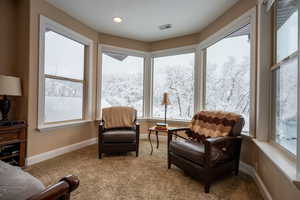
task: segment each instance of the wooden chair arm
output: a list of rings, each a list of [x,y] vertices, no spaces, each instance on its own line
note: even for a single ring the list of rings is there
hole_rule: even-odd
[[[176,133],[178,131],[190,131],[190,128],[184,127],[179,127],[177,128],[170,128],[169,127],[168,132],[172,134],[175,132]]]
[[[71,192],[78,188],[80,182],[78,178],[77,177],[72,175],[68,175],[60,180],[57,184],[52,185],[48,187],[43,191],[33,196],[26,200],[55,200],[60,199],[65,200],[69,200]]]

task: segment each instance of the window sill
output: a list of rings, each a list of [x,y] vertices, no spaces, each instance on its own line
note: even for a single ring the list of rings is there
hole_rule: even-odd
[[[51,131],[57,129],[69,127],[79,126],[83,124],[93,122],[93,120],[78,120],[80,121],[75,121],[62,123],[50,124],[41,126],[36,129],[40,132],[44,132]]]
[[[150,122],[155,123],[160,122],[164,122],[164,119],[160,118],[138,118],[138,121],[141,122]],[[192,121],[190,120],[181,120],[171,119],[167,119],[167,123],[189,123]]]
[[[253,141],[258,147],[274,164],[288,179],[290,181],[300,190],[300,179],[297,175],[297,163],[296,159],[289,155],[281,149],[271,142],[265,142],[256,140],[258,139],[253,139]]]

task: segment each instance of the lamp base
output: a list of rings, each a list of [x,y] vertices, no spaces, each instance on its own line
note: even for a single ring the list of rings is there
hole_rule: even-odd
[[[7,121],[8,119],[8,115],[11,105],[10,101],[7,97],[6,94],[2,100],[0,100],[0,110],[2,114],[2,121]]]

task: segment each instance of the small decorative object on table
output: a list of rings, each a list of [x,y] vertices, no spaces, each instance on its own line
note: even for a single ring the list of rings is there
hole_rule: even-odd
[[[165,92],[163,95],[162,105],[165,105],[165,121],[164,122],[166,127],[167,125],[167,119],[166,121],[167,117],[167,106],[171,104],[169,98],[169,94]]]
[[[11,106],[10,101],[7,97],[8,96],[21,96],[21,83],[20,78],[9,76],[0,75],[0,97],[2,94],[3,98],[4,99],[0,100],[0,110],[2,114],[2,121],[7,121],[8,119],[8,114]]]
[[[159,131],[167,131],[168,129],[168,124],[164,123],[156,123],[155,129]]]

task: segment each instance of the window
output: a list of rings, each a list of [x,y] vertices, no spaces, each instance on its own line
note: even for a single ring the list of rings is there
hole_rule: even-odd
[[[205,79],[205,109],[212,110],[219,110],[238,113],[244,117],[246,122],[243,131],[249,132],[250,124],[250,95],[251,83],[250,79],[251,73],[251,67],[250,63],[251,53],[251,27],[249,23],[247,25],[235,31],[229,35],[205,49],[206,58]]]
[[[101,107],[103,108],[113,106],[129,106],[135,108],[138,112],[139,117],[143,116],[143,77],[144,61],[144,57],[132,56],[125,53],[112,52],[108,51],[102,53],[102,84]]]
[[[41,16],[40,58],[40,72],[39,95],[39,120],[38,127],[42,128],[48,125],[66,122],[84,120],[88,119],[90,116],[88,112],[90,106],[89,93],[88,76],[89,72],[90,60],[91,41],[53,21],[45,17]]]
[[[45,122],[48,123],[53,122],[83,119],[83,98],[84,66],[84,50],[85,46],[79,43],[54,32],[49,30],[45,34],[45,106]]]
[[[275,52],[275,64],[272,68],[275,80],[275,125],[275,142],[279,144],[290,152],[296,155],[297,147],[297,107],[298,101],[297,97],[298,83],[298,56],[297,58],[298,50],[298,11],[296,1],[288,1],[278,0],[275,6],[275,41],[276,45]]]
[[[168,107],[168,113],[167,118],[170,119],[191,120],[194,113],[194,73],[195,57],[195,53],[187,53],[183,54],[159,57],[154,57],[153,60],[153,112],[152,116],[155,118],[164,118],[164,106],[161,105],[162,99],[165,92],[169,93],[171,103]]]

